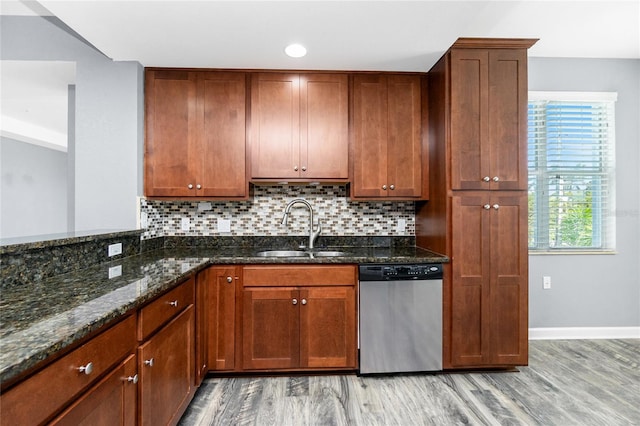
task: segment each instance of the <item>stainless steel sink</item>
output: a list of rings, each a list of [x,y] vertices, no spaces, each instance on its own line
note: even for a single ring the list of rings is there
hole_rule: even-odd
[[[260,251],[256,253],[256,256],[261,257],[311,257],[309,258],[318,257],[336,257],[345,256],[347,253],[340,251],[313,251],[291,250],[268,250],[264,251]]]
[[[268,250],[266,251],[261,251],[256,253],[257,256],[262,257],[307,257],[308,253],[303,251],[297,250]]]
[[[344,256],[347,254],[345,252],[339,251],[314,251],[316,252],[311,252],[312,257],[339,257]]]

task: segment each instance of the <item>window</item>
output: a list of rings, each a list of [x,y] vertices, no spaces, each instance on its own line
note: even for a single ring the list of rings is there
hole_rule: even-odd
[[[529,206],[529,249],[533,251],[557,252],[564,251],[612,251],[615,244],[615,227],[613,211],[615,207],[614,190],[614,156],[615,136],[614,105],[617,97],[617,93],[529,92],[528,115],[528,184]]]

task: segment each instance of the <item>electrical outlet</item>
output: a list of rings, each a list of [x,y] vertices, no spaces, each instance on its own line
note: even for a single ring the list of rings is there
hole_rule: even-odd
[[[181,230],[184,231],[189,231],[190,226],[190,222],[189,218],[183,217],[181,220]]]
[[[406,219],[402,218],[399,218],[397,224],[397,232],[400,233],[404,233],[406,228]]]
[[[198,211],[208,211],[212,210],[212,206],[211,202],[201,202],[199,203],[198,204]]]
[[[217,222],[217,226],[218,232],[223,233],[227,232],[225,233],[231,232],[230,220],[228,219],[218,219]]]
[[[543,276],[543,289],[551,289],[551,277],[549,276]]]
[[[122,252],[122,243],[115,243],[117,244],[112,244],[108,246],[108,255],[109,257],[121,254]]]
[[[148,227],[148,216],[146,212],[142,212],[140,216],[140,228],[143,229],[147,229]]]
[[[118,265],[116,266],[110,267],[108,271],[108,278],[110,279],[115,278],[122,275],[122,265]]]

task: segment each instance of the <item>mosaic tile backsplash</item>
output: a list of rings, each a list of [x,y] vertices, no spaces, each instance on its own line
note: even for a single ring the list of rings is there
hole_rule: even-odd
[[[258,186],[254,187],[254,196],[249,201],[209,202],[173,201],[163,201],[140,199],[140,222],[143,229],[142,240],[167,236],[271,236],[308,235],[309,223],[308,210],[299,204],[292,207],[287,226],[281,224],[286,204],[296,198],[303,198],[313,206],[315,226],[320,219],[322,226],[322,235],[343,236],[415,236],[414,202],[355,202],[348,199],[345,186]],[[218,232],[218,219],[230,221],[230,232]],[[183,231],[183,225],[187,225],[189,229]],[[404,220],[404,227],[398,225]]]

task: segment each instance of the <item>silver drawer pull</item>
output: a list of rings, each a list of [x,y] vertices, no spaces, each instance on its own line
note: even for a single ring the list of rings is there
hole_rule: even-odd
[[[382,188],[384,190],[388,189],[387,188],[387,185],[383,185]]]
[[[196,189],[201,189],[202,188],[201,184],[197,184],[196,187]]]
[[[193,189],[193,184],[188,184],[188,189]]]
[[[131,383],[136,384],[138,383],[138,376],[137,374],[133,376],[129,376],[125,378],[126,381]]]
[[[307,300],[303,298],[301,302],[303,304],[301,305],[305,305],[307,304]]]
[[[492,179],[494,182],[498,182],[499,181],[499,177],[498,176],[494,176],[496,177],[492,177],[494,178]]]
[[[292,303],[293,305],[297,305],[298,302],[297,299],[293,298],[295,299],[292,299]]]
[[[497,208],[498,210],[500,206],[498,204],[494,204],[493,207],[493,208],[497,210]]]
[[[150,358],[152,359],[146,360],[145,359],[144,364],[150,367],[152,367],[154,364],[154,358]]]
[[[302,171],[306,171],[307,169],[306,165],[305,167],[304,165],[302,168]]]
[[[393,190],[395,189],[395,185],[390,185],[390,189]]]
[[[490,181],[490,177],[488,176],[486,176],[481,179],[485,182],[489,182]]]
[[[488,204],[486,204],[482,207],[486,210],[488,210],[492,207]]]
[[[231,283],[233,280],[234,279],[230,276],[229,275],[226,279],[228,283]]]
[[[91,374],[93,370],[93,365],[91,361],[84,366],[79,367],[78,370],[80,373],[84,373],[85,375],[89,375]]]
[[[173,300],[175,301],[171,301],[170,300],[169,305],[173,307],[177,307],[178,305],[178,300]]]

